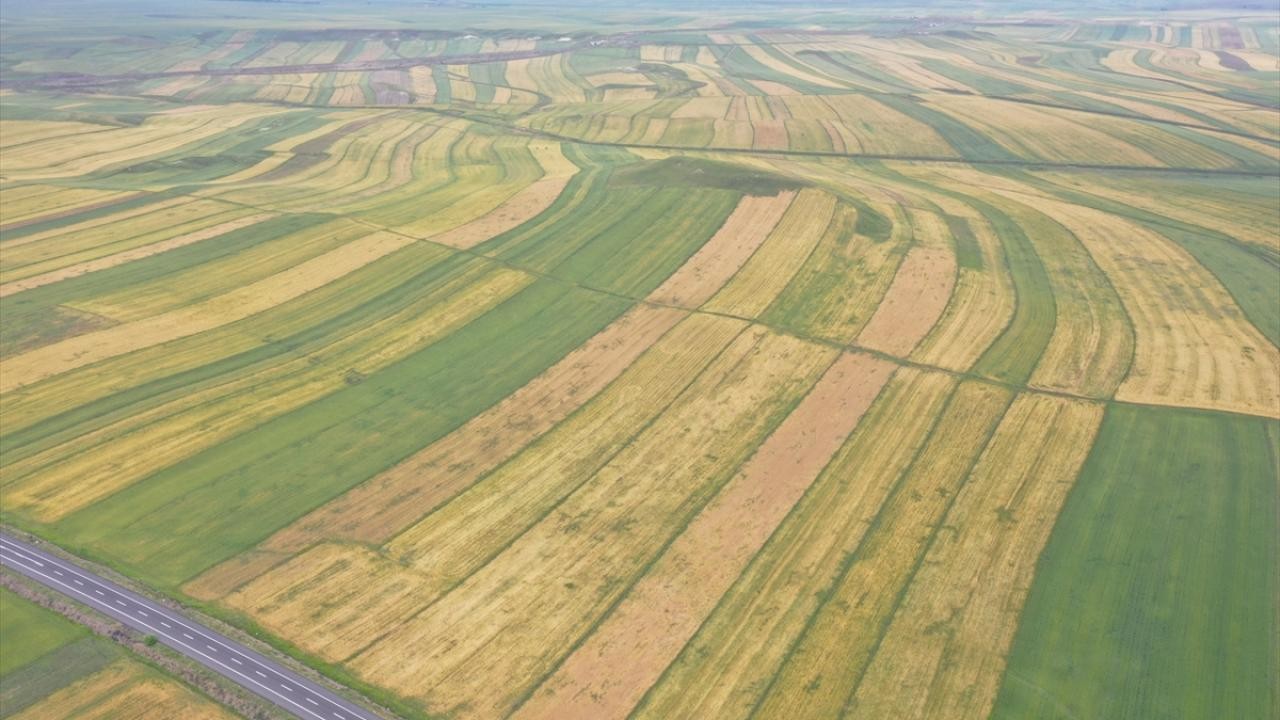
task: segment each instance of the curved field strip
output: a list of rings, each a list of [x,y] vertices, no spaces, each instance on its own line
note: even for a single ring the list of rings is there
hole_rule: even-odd
[[[882,226],[887,218],[872,206],[841,203],[836,206],[829,223],[808,257],[781,292],[760,316],[763,321],[836,342],[848,343],[873,315],[892,281],[894,269],[901,263],[906,224],[896,222],[893,227]]]
[[[16,180],[31,180],[80,176],[112,166],[135,161],[139,158],[173,152],[267,116],[287,112],[280,108],[245,105],[210,108],[184,114],[154,114],[141,125],[94,134],[92,142],[68,143],[60,139],[37,142],[6,153],[5,177]]]
[[[1114,284],[1134,325],[1136,348],[1132,367],[1116,394],[1116,398],[1163,405],[1181,405],[1280,417],[1280,352],[1247,321],[1223,286],[1188,253],[1165,238],[1127,220],[1088,208],[1045,199],[1028,202],[1076,234]]]
[[[113,267],[190,244],[214,238],[235,230],[251,226],[276,216],[270,213],[260,213],[236,219],[194,232],[105,256],[29,277],[0,284],[0,298],[20,292],[81,275]]]
[[[728,284],[706,303],[705,310],[752,318],[764,311],[800,268],[819,241],[830,222],[836,207],[836,198],[826,193],[809,188],[800,192],[764,243]]]
[[[958,270],[951,301],[933,329],[916,348],[911,357],[915,361],[959,371],[968,370],[1005,329],[1013,315],[1016,300],[1013,283],[1008,272],[1003,248],[994,230],[981,214],[966,204],[944,197],[933,197],[933,201],[947,211],[946,219],[956,246]]]
[[[1001,103],[998,111],[993,107],[994,101],[983,98],[942,95],[930,95],[928,105],[946,113],[979,131],[1022,159],[1069,163],[1082,161],[1123,165],[1140,165],[1161,166],[1166,164],[1162,159],[1109,132],[1117,123],[1100,121],[1097,117],[1075,118],[1064,113],[1023,105]]]
[[[108,206],[131,196],[129,192],[81,188],[37,185],[28,185],[6,188],[0,195],[0,232],[8,233],[19,228]]]
[[[295,630],[290,635],[334,659],[343,659],[375,640],[359,628],[369,614],[393,613],[399,621],[429,605],[456,583],[446,567],[414,562],[417,553],[456,563],[472,562],[471,571],[508,543],[568,490],[556,486],[572,487],[587,480],[636,433],[636,421],[653,417],[703,371],[721,349],[743,329],[739,323],[713,319],[690,321],[672,331],[650,349],[599,396],[497,470],[391,542],[376,558],[347,544],[324,542],[244,586],[225,600],[269,626]],[[327,558],[347,555],[378,563],[382,571],[364,579],[355,594],[342,578],[325,572]],[[298,605],[298,587],[309,587],[306,597],[327,597],[324,615],[315,617]],[[396,598],[397,589],[407,583],[413,587],[411,606]],[[508,495],[521,500],[491,514],[483,512]],[[313,632],[299,633],[296,623],[310,616]],[[372,521],[366,531],[386,536],[386,528],[374,528]],[[433,500],[437,505],[447,499],[449,487]],[[637,397],[651,391],[652,402],[640,403]],[[435,533],[441,527],[464,534]]]
[[[765,241],[779,223],[794,200],[797,193],[791,191],[783,191],[774,196],[744,197],[714,236],[675,273],[649,295],[648,301],[696,309],[728,282]]]
[[[342,133],[326,150],[325,157],[299,174],[279,178],[271,188],[250,187],[222,193],[222,197],[273,208],[300,211],[316,209],[326,211],[350,211],[359,204],[364,192],[382,186],[397,177],[398,163],[392,162],[401,146],[413,151],[430,146],[436,136],[411,118],[393,116],[374,117],[352,129],[360,132]],[[401,170],[399,179],[406,184],[409,178]]]
[[[720,598],[843,443],[893,372],[894,365],[864,356],[845,355],[832,365],[800,404],[762,444],[748,462],[687,527],[613,611],[513,716],[519,718],[624,718],[698,628]]]
[[[427,176],[429,184],[408,184],[384,200],[396,199],[396,203],[372,207],[361,215],[371,221],[395,227],[398,231],[422,237],[459,227],[491,213],[505,202],[512,202],[518,194],[540,181],[539,188],[520,198],[521,208],[510,207],[514,215],[508,218],[504,209],[490,219],[507,218],[493,225],[495,229],[536,210],[555,199],[548,197],[563,188],[564,159],[554,150],[536,152],[524,139],[475,144],[476,157],[464,160],[460,156],[468,146],[463,144],[471,136],[465,136],[450,148],[449,166],[455,168],[447,175],[419,174]],[[482,225],[471,230],[480,229],[487,229]]]
[[[995,230],[1004,247],[1006,263],[1014,286],[1016,301],[1013,315],[996,341],[987,348],[972,369],[976,373],[1014,384],[1025,384],[1051,339],[1057,323],[1057,309],[1047,272],[1028,235],[1009,215],[991,204],[970,199]]]
[[[432,344],[527,286],[533,279],[515,271],[480,266],[479,271],[463,275],[440,288],[429,300],[376,323],[325,348],[323,362],[313,356],[287,362],[131,416],[6,466],[6,492],[16,509],[47,522],[54,521],[155,473],[277,417],[343,388],[355,378],[364,377]]]
[[[418,352],[314,402],[145,479],[55,524],[59,533],[106,545],[110,554],[155,582],[174,586],[256,544],[305,513],[384,470],[451,431],[529,381],[625,311],[627,302],[543,278],[452,334]],[[227,492],[233,486],[244,488],[246,493]],[[174,534],[173,522],[187,529]],[[211,545],[209,537],[223,540]]]
[[[551,669],[571,642],[591,629],[688,520],[834,360],[834,351],[755,329],[745,331],[715,360],[679,401],[591,478],[489,563],[438,602],[350,661],[357,673],[443,709],[467,705],[471,713],[495,714],[509,709],[534,679]],[[428,648],[416,641],[424,635],[441,639],[438,645]],[[525,581],[514,587],[507,580],[517,567]],[[477,598],[486,598],[483,611],[475,612]]]
[[[948,376],[900,368],[845,444],[756,556],[633,713],[635,718],[703,717],[746,718],[819,601],[845,556],[855,548],[899,475],[924,442],[955,383]]]
[[[1099,397],[1111,396],[1129,368],[1133,349],[1133,329],[1113,285],[1075,235],[1052,218],[1034,209],[1034,203],[1015,202],[988,195],[982,205],[1012,243],[1008,245],[1019,305],[1008,329],[974,369],[1002,380]],[[968,183],[1017,187],[977,173],[947,171],[949,175]],[[1052,324],[1036,320],[1052,315]]]
[[[1038,560],[1074,480],[1090,449],[1103,415],[1101,406],[1025,393],[1013,403],[944,520],[949,532],[941,533],[929,549],[862,678],[846,702],[846,718],[924,717],[987,718],[993,706],[1007,655]]]
[[[427,238],[432,242],[460,249],[469,249],[496,236],[514,229],[546,211],[561,194],[568,182],[568,177],[542,179],[519,191],[488,213],[477,219]]]
[[[237,289],[192,308],[182,308],[157,316],[62,341],[9,359],[4,379],[0,381],[0,391],[7,392],[52,376],[122,354],[208,330],[263,311],[325,284],[416,240],[379,231],[276,275]]]
[[[20,240],[18,244],[0,248],[0,279],[7,283],[62,270],[73,265],[100,260],[109,256],[163,242],[184,234],[205,231],[212,227],[241,219],[253,213],[251,209],[209,200],[193,200],[172,204],[162,204],[152,212],[74,232],[65,232],[50,236],[44,233]]]
[[[1059,187],[1044,186],[1055,194],[1135,221],[1177,243],[1190,253],[1222,283],[1251,323],[1274,344],[1280,346],[1280,306],[1274,302],[1274,277],[1280,262],[1280,252],[1268,245],[1255,244],[1241,238],[1249,238],[1249,233],[1240,231],[1237,222],[1207,222],[1205,218],[1193,218],[1200,222],[1193,224],[1178,220],[1175,216],[1187,216],[1181,212],[1155,213],[1142,209],[1142,205],[1117,202],[1115,198],[1130,199],[1121,192],[1110,193],[1105,196],[1092,192],[1086,194]],[[1238,191],[1233,193],[1237,217],[1250,217],[1252,211],[1245,195]],[[1191,188],[1177,188],[1173,195],[1184,193]],[[1196,195],[1203,197],[1209,195],[1210,191],[1202,191]]]
[[[907,357],[934,326],[942,315],[950,299],[956,277],[956,256],[949,248],[933,247],[917,247],[910,250],[900,265],[888,290],[875,312],[856,339],[857,345],[900,357]]]
[[[1094,261],[1087,249],[1073,233],[1038,212],[1027,212],[1025,206],[1011,205],[1005,209],[1034,239],[1036,248],[1049,276],[1054,295],[1055,323],[1052,334],[1027,382],[1030,386],[1078,393],[1093,397],[1106,397],[1114,393],[1131,366],[1134,349],[1134,330],[1113,284]]]
[[[934,432],[875,515],[873,526],[843,564],[799,638],[787,651],[785,659],[752,712],[761,717],[823,718],[840,715],[850,690],[867,667],[904,593],[911,583],[940,526],[978,456],[1012,399],[1006,391],[977,383],[961,384],[939,417]]]
[[[546,211],[559,197],[579,167],[565,158],[558,144],[532,144],[528,148],[542,173],[541,177],[514,193],[499,205],[480,217],[429,237],[431,241],[457,248],[468,249],[499,235],[515,229]],[[525,172],[520,164],[520,170],[511,172],[512,185],[524,181]],[[431,225],[439,224],[442,220],[436,217]],[[420,223],[409,228],[425,227]]]
[[[229,185],[226,190],[214,184],[216,195],[230,201],[282,210],[304,210],[312,206],[331,210],[337,192],[358,184],[375,185],[393,173],[389,160],[398,142],[413,137],[420,125],[391,113],[354,112],[351,120],[341,124],[326,124],[316,128],[310,136],[297,142],[272,147],[278,153],[287,153],[293,156],[274,167],[262,167],[239,185]],[[419,147],[430,148],[435,135],[426,139]],[[370,163],[376,158],[383,163],[377,168],[371,168]],[[440,139],[447,147],[456,138]]]
[[[1131,180],[1122,183],[1105,177],[1092,179],[1087,183],[1071,175],[1045,174],[1045,178],[1061,186],[1114,200],[1190,224],[1226,233],[1234,240],[1244,242],[1280,258],[1280,218],[1270,212],[1274,206],[1268,180],[1260,180],[1254,192],[1248,188],[1215,188],[1199,182],[1180,183],[1167,181]]]
[[[639,305],[529,383],[444,438],[279,531],[252,552],[210,570],[183,588],[187,593],[210,600],[224,595],[289,556],[320,540],[351,540],[370,543],[384,543],[521,450],[590,400],[630,366],[635,359],[684,316],[676,311]],[[434,479],[428,486],[421,481],[428,475]]]

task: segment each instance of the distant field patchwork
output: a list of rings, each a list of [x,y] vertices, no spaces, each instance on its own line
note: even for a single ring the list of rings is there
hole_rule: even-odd
[[[1280,38],[1274,13],[1213,20],[1196,11],[1125,20],[888,20],[808,9],[727,14],[573,11],[564,29],[511,30],[523,18],[463,7],[440,11],[447,30],[392,29],[369,8],[336,7],[303,28],[288,8],[247,8],[263,20],[149,18],[128,29],[89,12],[74,36],[51,38],[34,15],[5,23],[0,111],[0,517],[247,629],[414,718],[1264,718],[1279,714],[1280,480]],[[3,591],[5,712],[15,717],[227,717],[225,710]]]

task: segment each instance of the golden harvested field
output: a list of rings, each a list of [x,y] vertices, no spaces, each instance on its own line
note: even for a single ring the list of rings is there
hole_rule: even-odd
[[[249,632],[406,720],[934,718],[1280,718],[1280,277],[1280,13],[1182,1],[1167,10],[1017,3],[1007,6],[492,4],[239,3],[234,16],[197,4],[147,16],[130,3],[58,0],[5,7],[0,55],[0,523],[90,557],[161,595]],[[231,713],[138,664],[103,663],[23,704],[13,717],[223,717]]]

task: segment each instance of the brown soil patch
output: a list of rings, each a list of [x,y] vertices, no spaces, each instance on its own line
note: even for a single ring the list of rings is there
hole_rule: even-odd
[[[883,301],[858,338],[858,345],[904,358],[930,330],[945,310],[955,281],[956,263],[953,253],[944,249],[917,247],[909,252],[899,269]]]
[[[591,719],[624,718],[679,652],[720,598],[844,442],[895,369],[893,364],[863,355],[845,354],[832,365],[806,397],[678,539],[611,616],[555,673],[517,714],[519,718]]]
[[[789,139],[784,121],[776,120],[765,121],[759,120],[753,123],[754,131],[754,149],[787,149],[789,145]]]

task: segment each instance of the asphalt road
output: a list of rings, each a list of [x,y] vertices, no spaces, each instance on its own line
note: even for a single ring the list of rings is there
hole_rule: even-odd
[[[0,564],[146,634],[238,684],[286,711],[305,720],[375,720],[379,717],[230,639],[164,606],[136,594],[77,565],[43,551],[39,547],[0,533]]]

